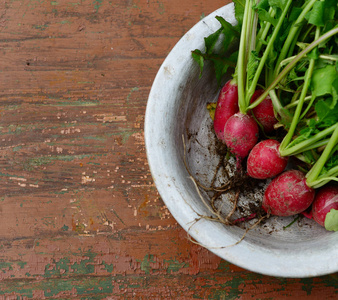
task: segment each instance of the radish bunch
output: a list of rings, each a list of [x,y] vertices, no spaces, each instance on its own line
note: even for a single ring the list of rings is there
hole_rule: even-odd
[[[285,0],[265,1],[248,0],[235,2],[235,14],[239,24],[234,26],[217,16],[222,28],[205,39],[206,50],[204,54],[199,50],[193,51],[192,56],[199,63],[202,71],[205,60],[210,60],[215,64],[216,77],[219,82],[229,67],[234,67],[233,77],[221,89],[216,106],[213,123],[217,138],[225,144],[230,152],[236,157],[239,165],[245,166],[248,175],[256,179],[271,179],[262,202],[262,208],[270,215],[289,216],[301,213],[310,217],[328,230],[338,231],[338,131],[338,39],[338,7],[336,1],[322,0],[307,0],[299,1]],[[231,43],[236,38],[239,43],[238,52],[228,53]],[[218,41],[222,41],[222,49],[218,54],[215,47]],[[292,156],[291,169],[285,170]]]

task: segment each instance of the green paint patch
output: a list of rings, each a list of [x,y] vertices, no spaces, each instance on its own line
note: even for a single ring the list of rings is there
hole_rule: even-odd
[[[96,11],[97,13],[99,9],[102,5],[103,0],[95,0],[93,1],[94,7],[94,8]]]
[[[44,217],[41,219],[43,224],[48,227],[52,227],[55,228],[55,218],[53,217]]]
[[[98,295],[112,293],[114,287],[112,283],[114,282],[109,278],[105,278],[103,279],[97,279],[97,283],[90,286],[87,285],[83,286],[77,286],[76,288],[78,296],[79,295],[84,295],[88,293],[90,290],[91,294],[96,294]],[[87,296],[86,299],[88,299]]]
[[[122,140],[122,142],[121,140],[122,144],[125,144],[129,139],[131,135],[138,132],[139,131],[129,130],[125,130],[127,131],[122,131],[117,135],[121,136]]]
[[[92,81],[79,81],[76,83],[81,84],[93,84],[96,82]]]
[[[51,1],[51,3],[50,1],[51,5],[55,6],[59,4],[57,1]]]
[[[150,264],[152,263],[156,263],[154,259],[154,255],[150,255],[148,254],[147,253],[141,262],[140,266],[141,270],[145,272],[145,274],[150,274],[151,271],[152,273],[152,268]]]
[[[0,271],[1,269],[2,273],[6,273],[9,270],[13,270],[12,266],[13,264],[8,262],[0,261]]]
[[[16,152],[22,149],[22,146],[15,146],[17,147],[13,147],[12,151],[13,149],[13,152]]]
[[[61,291],[68,291],[72,290],[72,283],[67,281],[62,281],[57,284],[53,286],[49,285],[48,284],[48,288],[44,289],[44,296],[46,297],[50,297],[58,295],[60,292]]]
[[[49,25],[47,24],[43,24],[45,25],[33,25],[32,27],[35,29],[43,31],[47,29]]]
[[[184,262],[181,263],[176,260],[164,260],[164,262],[168,264],[167,270],[166,270],[168,274],[169,274],[180,271],[182,268],[186,268],[190,265]]]
[[[161,2],[159,2],[158,14],[159,13],[161,15],[163,15],[165,12],[164,4]]]
[[[111,273],[114,269],[114,268],[113,264],[109,264],[104,261],[102,261],[102,265],[104,266],[106,271],[109,273]]]
[[[85,138],[83,139],[90,140],[105,141],[106,141],[106,138],[99,136],[86,136],[82,138]]]
[[[50,278],[51,277],[59,276],[64,275],[68,275],[70,270],[70,265],[69,267],[70,262],[68,258],[63,258],[58,261],[56,261],[54,260],[53,264],[47,264],[45,267],[44,277]]]
[[[70,228],[66,225],[63,225],[61,228],[62,231],[68,231],[69,229]]]
[[[310,296],[312,292],[313,286],[314,288],[313,278],[305,278],[307,279],[302,279],[299,281],[303,284],[302,286],[302,290],[305,291],[308,296]]]
[[[54,191],[54,194],[61,195],[63,195],[69,193],[69,190],[65,188],[60,191]]]
[[[16,104],[14,105],[9,105],[5,106],[5,110],[17,110],[21,105]]]
[[[220,260],[222,261],[220,262],[217,269],[220,270],[225,271],[229,271],[230,269],[230,263],[224,260]]]
[[[203,12],[200,17],[200,21],[201,20],[205,18],[205,14]]]
[[[0,172],[0,176],[7,177],[21,178],[25,178],[22,176],[14,175],[6,173],[4,173]]]
[[[127,99],[127,102],[128,104],[131,96],[134,92],[139,90],[139,87],[133,87],[130,91],[128,95],[127,96],[126,101]]]
[[[86,164],[90,165],[94,165],[97,166],[102,165],[100,163],[89,162]]]
[[[55,103],[50,103],[40,104],[43,106],[86,106],[96,106],[100,103],[99,102],[98,100],[82,100],[84,99],[73,100],[70,98],[66,99],[68,100],[61,99],[57,97],[51,96],[48,97],[48,98],[55,101]],[[80,83],[87,83],[85,82],[77,82]]]
[[[61,101],[51,105],[58,106],[86,106],[84,107],[91,106],[97,106],[99,103],[99,101],[85,101],[79,100],[75,101]]]
[[[38,167],[44,165],[50,164],[56,161],[63,161],[68,162],[72,161],[87,158],[92,156],[88,154],[83,154],[85,155],[69,155],[49,156],[43,156],[41,157],[28,159],[24,164],[24,169],[27,170],[31,170],[35,167]]]
[[[8,133],[12,134],[16,134],[18,135],[22,133],[22,126],[14,125],[9,125],[8,128]]]
[[[33,299],[33,292],[39,291],[43,292],[44,298],[53,299],[70,299],[67,297],[65,298],[65,293],[71,292],[75,290],[78,299],[94,299],[96,300],[106,298],[108,294],[112,294],[114,286],[113,285],[114,281],[110,277],[106,278],[97,277],[79,278],[64,278],[54,278],[47,280],[39,281],[41,280],[26,280],[14,281],[9,283],[5,281],[0,283],[0,295],[6,295],[5,298],[10,294],[19,295],[14,299]],[[36,298],[35,294],[34,300]]]
[[[94,258],[95,258],[97,254],[90,251],[88,251],[80,255],[83,256],[88,257],[88,258],[83,260],[79,263],[77,262],[72,265],[71,268],[75,274],[90,274],[94,273],[95,269],[94,262]]]

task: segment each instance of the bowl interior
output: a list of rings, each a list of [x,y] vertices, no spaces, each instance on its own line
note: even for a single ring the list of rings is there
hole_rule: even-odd
[[[244,268],[263,274],[285,277],[308,277],[332,273],[338,271],[338,255],[338,233],[329,232],[311,220],[305,219],[296,222],[288,228],[283,228],[293,221],[294,217],[281,218],[272,217],[247,232],[244,240],[237,244],[245,232],[245,226],[227,226],[200,216],[213,216],[203,201],[210,203],[211,193],[196,188],[196,182],[208,186],[213,179],[220,157],[218,146],[213,130],[212,121],[206,108],[207,103],[216,101],[219,91],[212,66],[206,63],[201,79],[199,75],[199,67],[191,58],[191,50],[204,48],[204,38],[219,28],[219,24],[214,16],[221,15],[231,23],[235,23],[233,4],[221,8],[198,23],[180,40],[163,63],[155,79],[148,101],[145,124],[145,136],[148,160],[155,183],[161,196],[173,215],[183,228],[199,243],[223,258]],[[242,187],[238,204],[243,210],[234,214],[233,218],[238,218],[247,214],[251,203],[260,203],[266,183],[258,183],[251,189]],[[221,196],[221,200],[214,203],[226,217],[233,207],[233,193]],[[225,172],[218,172],[216,181],[219,185],[227,180]],[[230,158],[228,172],[234,172],[234,162]],[[254,218],[248,226],[253,224],[258,220]]]

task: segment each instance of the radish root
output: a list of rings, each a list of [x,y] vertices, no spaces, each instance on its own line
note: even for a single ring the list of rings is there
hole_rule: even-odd
[[[193,226],[199,221],[203,219],[223,224],[227,226],[233,226],[236,224],[247,222],[255,218],[259,218],[256,222],[245,229],[241,238],[235,243],[230,245],[217,247],[207,247],[210,249],[221,249],[234,246],[240,243],[245,237],[249,231],[253,229],[269,216],[267,215],[261,216],[261,214],[253,213],[247,216],[231,220],[231,218],[238,208],[238,204],[240,193],[240,188],[241,182],[246,179],[246,175],[241,174],[241,177],[235,176],[231,178],[226,168],[228,164],[228,162],[223,156],[216,167],[215,173],[212,179],[210,186],[206,186],[194,177],[188,165],[187,158],[187,147],[185,141],[184,135],[182,135],[183,147],[184,153],[183,157],[184,165],[203,205],[211,215],[208,216],[199,214],[186,200],[185,202],[198,216],[189,227],[187,232],[188,240],[201,246],[206,246],[196,241],[191,237],[190,232]],[[233,203],[231,211],[225,216],[222,215],[222,209],[226,202],[219,198],[226,193],[228,194],[232,192],[234,189]],[[218,187],[214,186],[218,172],[223,169],[228,182]],[[214,193],[208,201],[202,194],[201,190]],[[222,201],[220,205],[216,205],[216,201]]]

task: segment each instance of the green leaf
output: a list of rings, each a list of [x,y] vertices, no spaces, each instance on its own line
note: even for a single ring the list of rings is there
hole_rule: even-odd
[[[222,17],[218,16],[216,16],[216,18],[220,23],[223,29],[222,33],[223,32],[227,37],[227,32],[229,35],[233,35],[237,37],[240,37],[240,32],[238,31],[236,27],[231,24]]]
[[[239,24],[241,26],[243,19],[245,5],[246,1],[250,1],[248,0],[233,0],[235,7],[235,17]]]
[[[318,47],[315,48],[307,54],[307,57],[311,59],[316,59],[314,60],[318,59],[320,54],[319,51]]]
[[[306,124],[305,126],[300,129],[299,134],[288,146],[288,148],[290,148],[302,142],[307,140],[312,136],[318,133],[319,133],[319,131],[316,127],[317,123],[314,119],[309,119]]]
[[[261,9],[268,10],[269,8],[269,0],[262,0],[258,2],[259,3],[255,5],[254,8],[255,9]]]
[[[332,86],[334,82],[338,77],[336,69],[334,65],[326,65],[326,67],[314,70],[312,77],[312,91],[313,93],[316,97],[325,95],[330,94],[332,94]]]
[[[259,64],[260,59],[256,51],[251,51],[249,58],[249,60],[247,66],[247,79],[248,85],[249,87],[255,75],[257,68]]]
[[[325,16],[324,15],[325,3],[322,1],[314,3],[314,5],[312,9],[306,16],[306,18],[310,24],[312,24],[316,26],[324,26],[325,22],[324,20]]]
[[[332,106],[332,102],[333,102],[332,98],[330,98],[323,100],[324,99],[319,100],[315,105],[315,110],[317,114],[318,118],[318,124],[322,127],[328,127],[338,122],[338,107],[337,102],[333,108]]]
[[[290,13],[289,20],[290,21],[296,21],[300,14],[301,14],[302,10],[302,8],[298,7],[292,7],[292,9]]]
[[[329,170],[337,166],[338,164],[338,155],[337,150],[333,150],[331,155],[330,156],[330,157],[326,163],[322,171],[321,170],[321,175],[325,175]],[[337,144],[336,149],[338,146]]]
[[[337,0],[325,0],[325,4],[324,13],[325,19],[326,21],[330,20],[334,20],[335,18],[335,14],[338,13],[338,5]]]
[[[204,38],[205,44],[205,51],[207,54],[211,54],[216,44],[219,39],[222,32],[222,28],[221,28],[215,32],[211,34],[207,37]]]
[[[329,213],[327,213],[324,224],[326,229],[326,230],[331,231],[338,231],[338,210],[332,209],[331,209]]]
[[[332,95],[333,99],[332,104],[330,108],[332,108],[337,104],[338,100],[338,77],[333,81],[332,86]],[[336,70],[337,72],[337,69]]]
[[[278,20],[272,17],[269,13],[269,12],[263,9],[257,9],[257,11],[259,18],[261,21],[265,21],[270,23],[274,26],[276,26],[278,21]]]
[[[223,76],[226,73],[229,66],[229,65],[220,60],[216,59],[212,59],[212,60],[214,64],[215,73],[218,84],[220,84]]]
[[[281,9],[282,11],[285,8],[287,0],[269,0],[269,2],[270,6],[275,7],[277,7]]]
[[[195,49],[197,50],[192,51],[192,58],[197,62],[200,67],[200,78],[201,76],[203,71],[204,65],[204,59],[202,53],[199,49]]]

